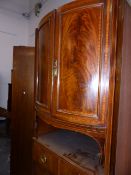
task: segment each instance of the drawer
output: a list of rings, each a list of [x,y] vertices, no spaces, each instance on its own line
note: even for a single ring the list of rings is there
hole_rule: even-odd
[[[52,173],[51,173],[46,169],[44,169],[41,165],[36,162],[33,162],[33,175],[52,175]]]
[[[57,175],[58,173],[58,160],[57,156],[42,145],[39,143],[35,141],[33,147],[33,161],[36,162],[37,166],[36,168],[35,171],[41,171],[39,170],[43,171],[43,175],[49,174],[50,175]],[[38,167],[38,163],[40,168],[37,168]],[[48,172],[49,173],[44,173],[44,172]],[[36,173],[35,175],[37,175]]]
[[[85,170],[85,172],[83,169],[79,168],[79,166],[73,164],[64,160],[61,160],[60,163],[60,175],[95,175],[95,173],[89,170]]]

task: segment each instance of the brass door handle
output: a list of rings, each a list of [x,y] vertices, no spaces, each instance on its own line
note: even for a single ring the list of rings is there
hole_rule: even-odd
[[[43,165],[44,164],[47,162],[47,159],[45,155],[41,155],[40,157],[40,161]]]
[[[56,77],[57,75],[57,68],[53,68],[53,77]]]
[[[53,65],[53,77],[56,77],[58,72],[58,67],[57,60],[54,60]]]

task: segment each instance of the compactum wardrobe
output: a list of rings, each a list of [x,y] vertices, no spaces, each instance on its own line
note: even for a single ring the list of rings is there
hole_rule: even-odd
[[[13,61],[12,80],[12,98],[11,119],[11,175],[31,175],[32,173],[32,143],[34,116],[34,59],[35,49],[31,47],[17,46],[14,47],[13,57]]]
[[[100,0],[78,0],[65,5],[47,14],[41,21],[36,31],[36,75],[35,79],[36,91],[35,105],[36,113],[35,136],[33,139],[33,171],[34,175],[114,175],[115,171],[115,162],[117,131],[117,125],[119,117],[119,102],[121,82],[120,81],[121,73],[122,53],[123,41],[122,43],[124,25],[123,20],[127,9],[124,7],[129,6],[126,1]],[[128,173],[122,175],[129,175]]]

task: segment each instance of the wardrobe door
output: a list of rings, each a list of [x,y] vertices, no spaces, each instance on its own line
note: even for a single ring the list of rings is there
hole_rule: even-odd
[[[52,80],[52,59],[54,56],[54,25],[55,15],[55,11],[53,11],[43,18],[41,22],[40,23],[38,30],[37,28],[36,37],[36,72],[37,76],[36,93],[36,106],[38,109],[39,111],[40,109],[46,113],[50,113],[51,103],[51,98]]]
[[[97,0],[84,0],[80,1],[76,1],[64,6],[57,10],[56,25],[56,49],[55,58],[53,61],[54,71],[53,102],[53,116],[59,119],[65,120],[69,122],[77,123],[87,125],[104,125],[107,114],[108,104],[108,97],[109,89],[108,91],[109,75],[109,67],[108,40],[110,12],[108,9],[110,6],[109,1]]]
[[[32,138],[33,134],[34,116],[34,61],[35,49],[31,47],[25,47],[17,46],[19,47],[14,47],[13,63],[12,80],[12,101],[11,122],[11,175],[32,175]]]

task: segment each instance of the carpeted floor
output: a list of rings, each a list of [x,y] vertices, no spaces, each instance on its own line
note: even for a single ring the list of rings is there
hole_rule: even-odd
[[[0,175],[9,175],[10,173],[10,139],[8,135],[7,137],[6,128],[5,121],[0,121]]]

